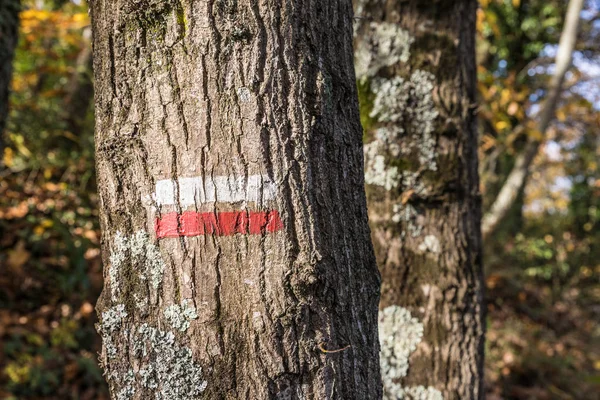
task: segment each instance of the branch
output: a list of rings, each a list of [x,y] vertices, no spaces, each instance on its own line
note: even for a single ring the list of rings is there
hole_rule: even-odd
[[[556,68],[550,84],[547,97],[542,107],[538,124],[539,130],[544,135],[554,117],[556,107],[561,93],[566,73],[571,65],[573,52],[579,28],[580,14],[585,0],[570,0],[567,12],[565,24],[562,32],[556,57]],[[482,232],[484,239],[494,232],[500,222],[507,214],[512,207],[519,193],[524,187],[532,163],[543,141],[543,139],[530,139],[522,153],[518,155],[512,170],[491,207],[490,211],[483,217],[482,226]]]

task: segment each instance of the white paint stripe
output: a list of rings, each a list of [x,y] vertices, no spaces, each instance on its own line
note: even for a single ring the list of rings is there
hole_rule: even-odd
[[[243,177],[219,176],[212,178],[208,177],[204,179],[200,177],[178,178],[179,198],[179,205],[184,206],[214,202],[239,202],[243,201],[258,202],[272,200],[276,197],[277,191],[276,184],[267,177],[259,175],[251,175],[247,180]],[[176,186],[174,180],[157,180],[153,197],[158,205],[176,205]]]

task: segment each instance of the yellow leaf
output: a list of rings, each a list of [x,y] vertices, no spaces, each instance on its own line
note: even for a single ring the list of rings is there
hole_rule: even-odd
[[[47,11],[32,9],[28,10],[26,10],[20,13],[20,16],[22,20],[32,19],[39,20],[46,20],[50,18],[51,14],[51,12]]]
[[[561,122],[565,122],[567,118],[566,112],[565,112],[564,108],[563,108],[556,110],[556,118]]]
[[[501,93],[501,97],[500,102],[502,104],[506,104],[511,100],[512,94],[510,90],[508,89],[503,89]]]
[[[18,152],[25,156],[26,157],[31,157],[32,153],[31,152],[24,144],[24,138],[22,135],[18,134],[12,134],[12,133],[9,135],[12,141]]]
[[[505,121],[498,121],[495,125],[497,131],[501,131],[507,128],[508,127],[508,123]]]
[[[10,148],[5,148],[3,158],[3,162],[6,167],[9,168],[13,165],[14,159],[14,153],[12,149]]]
[[[27,365],[20,365],[15,362],[11,362],[13,363],[8,364],[4,371],[12,383],[21,384],[29,381],[30,377],[30,367]]]
[[[73,15],[73,22],[80,23],[89,24],[89,18],[87,13],[78,13]]]
[[[519,7],[520,5],[520,0],[512,0],[512,3],[515,8]]]
[[[532,129],[534,130],[529,131],[528,136],[532,139],[538,141],[542,141],[543,139],[543,133],[536,129]]]
[[[567,210],[570,202],[569,203],[569,199],[560,198],[555,201],[555,205],[554,205],[557,210]]]

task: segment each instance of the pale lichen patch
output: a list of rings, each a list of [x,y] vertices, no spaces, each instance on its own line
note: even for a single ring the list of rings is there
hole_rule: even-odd
[[[111,250],[109,275],[112,299],[116,301],[121,293],[121,286],[120,282],[122,275],[128,266],[132,266],[137,271],[140,279],[149,281],[153,288],[157,289],[161,284],[165,266],[162,256],[159,249],[152,241],[148,233],[141,230],[131,236],[127,236],[118,231],[115,236]]]
[[[386,400],[414,399],[425,400],[443,400],[441,392],[434,388],[420,386],[403,388],[399,380],[407,376],[409,368],[409,357],[417,348],[422,339],[424,330],[423,324],[406,309],[400,306],[392,305],[379,312],[380,362],[384,393],[382,397]]]
[[[436,140],[434,135],[435,129],[435,122],[439,114],[434,103],[432,94],[435,86],[434,84],[435,76],[429,72],[418,70],[411,75],[409,82],[400,77],[389,79],[380,78],[373,81],[373,89],[376,94],[370,116],[382,123],[392,123],[396,125],[399,133],[404,133],[403,127],[410,129],[411,135],[419,137],[418,144],[419,161],[423,170],[437,171],[437,166],[435,155]]]
[[[391,79],[382,79],[384,78],[375,79],[372,84],[372,89],[376,94],[370,116],[377,119],[381,122],[401,122],[404,118],[404,114],[407,110],[410,97],[410,85],[401,77],[397,76]]]
[[[101,314],[101,320],[98,326],[98,330],[101,336],[107,358],[111,359],[117,357],[117,348],[113,341],[113,333],[121,329],[124,320],[128,315],[123,304],[119,304],[111,308]]]
[[[428,252],[435,254],[439,254],[441,251],[441,246],[439,241],[437,237],[433,235],[427,235],[426,237],[425,235],[423,242],[419,245],[418,249],[423,253]]]
[[[117,231],[113,242],[112,252],[109,258],[111,266],[109,270],[109,275],[111,288],[111,292],[113,300],[116,300],[120,293],[119,276],[119,272],[127,257],[127,238],[119,231]]]
[[[134,398],[147,398],[151,394],[151,398],[158,400],[192,400],[198,398],[207,387],[207,382],[203,379],[202,368],[193,359],[191,349],[178,343],[173,332],[164,331],[150,326],[146,323],[133,329],[123,329],[112,332],[111,327],[119,325],[112,324],[102,331],[104,337],[111,333],[120,339],[119,344],[120,357],[110,362],[110,368],[107,372],[108,381],[112,388],[117,400],[128,400]],[[117,311],[117,319],[121,314],[120,307]],[[129,369],[132,364],[134,369]]]
[[[424,71],[416,70],[408,81],[399,76],[389,79],[379,78],[374,80],[371,84],[375,96],[369,116],[385,126],[375,131],[375,139],[364,146],[365,164],[365,180],[366,184],[381,186],[388,190],[399,187],[401,183],[403,188],[413,190],[418,194],[426,193],[426,186],[421,182],[420,174],[425,171],[437,171],[436,151],[435,122],[438,115],[433,99],[432,94],[434,88],[433,75]],[[410,169],[401,169],[392,163],[402,161],[403,157],[402,151],[409,155],[413,151],[417,152],[419,167],[417,172]],[[401,135],[410,134],[414,139],[405,143],[413,143],[405,146],[404,151],[400,144]]]
[[[134,340],[136,356],[140,358],[141,367],[138,373],[141,383],[145,388],[150,389],[155,393],[155,398],[159,400],[191,400],[196,398],[207,388],[207,382],[203,379],[202,368],[194,362],[191,350],[178,344],[172,332],[165,332],[152,327],[144,323],[137,331]]]
[[[136,392],[134,384],[135,384],[135,377],[133,371],[129,370],[125,375],[122,380],[121,385],[121,389],[117,393],[117,400],[128,400],[132,399]]]
[[[412,190],[415,195],[423,196],[427,196],[428,190],[426,186],[420,178],[420,174],[417,172],[407,171],[403,171],[402,176],[402,182],[404,190]]]
[[[355,61],[356,73],[358,77],[369,76],[374,76],[381,68],[394,65],[401,62],[407,62],[410,56],[410,47],[414,40],[412,36],[398,24],[386,22],[373,22],[369,24],[367,31],[362,34],[362,39],[358,44],[355,53]]]
[[[413,400],[443,400],[443,396],[440,391],[431,387],[418,386],[414,387],[409,387],[404,389],[404,394],[406,398]]]
[[[381,365],[382,373],[386,378],[393,379],[404,377],[408,374],[408,361],[410,354],[416,350],[418,344],[421,340],[423,335],[423,326],[416,317],[415,319],[407,309],[397,306],[391,306],[384,309],[379,316],[379,334],[381,349]]]
[[[397,187],[399,182],[399,172],[397,167],[386,166],[386,161],[384,155],[378,154],[379,148],[379,142],[373,142],[364,146],[365,158],[365,183],[367,184],[381,186],[388,190]]]
[[[251,99],[251,94],[250,90],[246,87],[241,87],[237,89],[237,94],[240,101],[241,102],[245,103],[250,101]]]
[[[168,307],[164,312],[165,317],[168,323],[175,329],[184,332],[188,329],[190,325],[190,321],[198,318],[195,307],[191,306],[189,300],[185,300],[179,305],[175,304]]]
[[[402,223],[406,224],[407,229],[401,233],[404,238],[407,231],[413,237],[417,237],[421,235],[423,229],[423,225],[422,221],[423,217],[415,207],[409,203],[407,204],[398,203],[393,206],[393,210],[392,221],[398,223],[402,222]]]
[[[138,231],[133,236],[131,240],[132,256],[136,262],[137,265],[144,265],[142,271],[146,273],[140,276],[144,279],[149,279],[152,286],[155,290],[159,287],[162,281],[163,273],[165,268],[165,264],[159,249],[150,239],[150,237],[146,231]]]
[[[101,331],[109,334],[121,328],[122,320],[127,317],[127,313],[123,304],[119,304],[114,307],[102,313],[101,327]]]
[[[365,169],[365,184],[381,186],[388,190],[398,187],[401,178],[401,174],[397,166],[387,166],[386,155],[396,156],[400,153],[400,148],[397,143],[400,132],[394,129],[380,128],[375,132],[375,140],[368,144],[364,145]]]
[[[150,389],[156,389],[159,385],[155,373],[154,367],[152,365],[148,365],[138,371],[139,375],[141,379],[141,383],[143,387]]]
[[[421,133],[422,141],[421,140],[419,160],[422,166],[431,171],[437,171],[437,166],[435,150],[436,144],[436,140],[434,134],[435,128],[434,123],[439,114],[434,103],[432,94],[435,86],[434,84],[435,76],[429,72],[418,70],[411,75],[411,96],[416,100],[416,104],[409,110],[412,115],[411,122],[414,130]]]
[[[147,309],[148,305],[148,297],[144,295],[139,295],[138,293],[134,293],[135,307],[139,310],[145,311]]]

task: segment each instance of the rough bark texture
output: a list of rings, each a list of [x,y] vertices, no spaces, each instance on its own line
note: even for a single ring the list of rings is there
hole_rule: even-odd
[[[2,156],[4,148],[4,132],[8,115],[9,92],[12,74],[12,64],[18,37],[20,2],[19,0],[1,0],[0,3],[0,166],[2,163]]]
[[[350,1],[148,0],[94,1],[90,3],[93,21],[96,118],[96,147],[106,285],[98,304],[103,347],[101,358],[114,399],[315,399],[376,399],[381,397],[377,335],[378,273],[369,236],[364,188],[362,145],[352,55],[352,11]],[[170,229],[154,231],[156,218],[164,222],[171,213],[220,216],[238,210],[236,225],[245,213],[260,211],[280,214],[282,225],[260,226],[261,234],[227,234],[219,222],[191,235],[191,225],[181,219]],[[246,192],[248,201],[219,201],[230,188],[214,189],[224,179]],[[206,186],[195,186],[189,198],[191,177]],[[250,180],[258,175],[262,186],[251,188]],[[213,190],[217,201],[206,201]],[[237,231],[253,230],[236,226]]]
[[[474,53],[476,0],[442,1],[356,0],[355,53],[362,121],[365,132],[366,183],[372,236],[382,277],[380,328],[384,398],[455,399],[482,399],[484,328],[482,295],[481,200],[478,185],[477,137],[475,119],[476,74]]]

